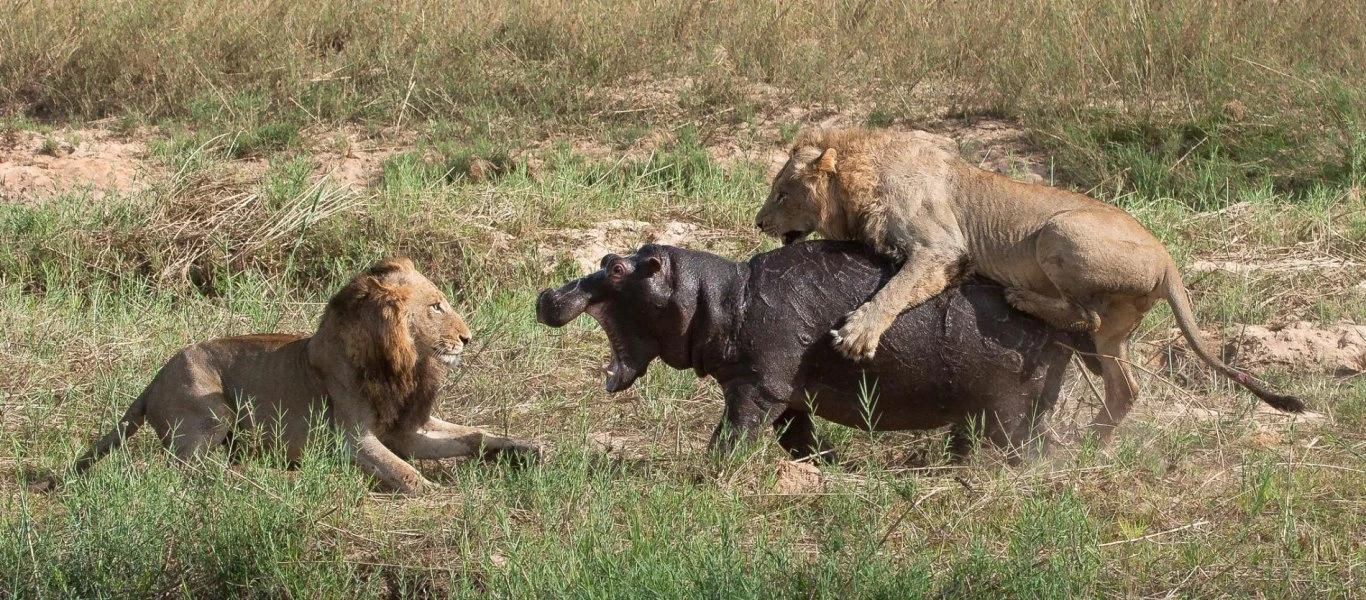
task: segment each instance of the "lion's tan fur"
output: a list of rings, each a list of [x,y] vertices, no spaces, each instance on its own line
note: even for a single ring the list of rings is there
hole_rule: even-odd
[[[1167,299],[1179,325],[1201,358],[1277,408],[1299,411],[1303,404],[1296,398],[1278,395],[1212,357],[1201,341],[1178,270],[1163,245],[1134,218],[1119,208],[1067,190],[1019,182],[975,167],[960,158],[952,141],[929,133],[858,129],[817,129],[804,132],[795,140],[786,164],[773,181],[770,197],[756,215],[756,224],[767,233],[790,241],[816,231],[827,238],[859,240],[904,265],[871,300],[850,314],[843,326],[832,332],[838,349],[854,358],[872,357],[881,335],[899,313],[940,292],[970,268],[1004,284],[1011,305],[1060,327],[1091,332],[1101,353],[1113,358],[1102,360],[1107,400],[1093,427],[1106,438],[1129,409],[1138,387],[1127,365],[1128,337],[1157,299]]]
[[[117,427],[74,463],[72,471],[81,473],[147,422],[155,428],[167,448],[186,461],[222,444],[231,431],[251,427],[277,433],[290,461],[296,461],[303,451],[312,419],[322,415],[348,439],[357,465],[398,491],[415,492],[431,484],[401,457],[440,458],[506,450],[536,452],[533,448],[471,428],[452,424],[430,416],[447,369],[443,362],[456,363],[471,333],[462,318],[452,309],[444,295],[406,259],[383,260],[355,277],[330,299],[314,336],[266,334],[216,339],[186,347],[172,357],[125,413]]]

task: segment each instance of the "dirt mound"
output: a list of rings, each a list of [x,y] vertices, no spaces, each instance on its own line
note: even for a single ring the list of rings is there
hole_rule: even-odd
[[[1281,364],[1301,368],[1319,368],[1343,377],[1366,371],[1366,325],[1339,323],[1326,328],[1320,328],[1309,322],[1297,321],[1276,329],[1254,325],[1229,330],[1226,344],[1229,356],[1243,364]]]
[[[65,129],[47,133],[10,131],[0,135],[0,201],[33,203],[55,194],[89,188],[96,200],[111,192],[125,194],[147,188],[151,166],[147,161],[146,134],[124,135],[101,129]]]
[[[1270,365],[1281,365],[1304,371],[1325,372],[1340,376],[1348,376],[1366,371],[1366,326],[1345,322],[1326,327],[1320,327],[1310,322],[1296,321],[1283,326],[1237,325],[1225,328],[1222,333],[1225,360],[1241,369]],[[1168,347],[1171,351],[1159,353],[1158,362],[1179,371],[1183,371],[1199,362],[1189,351],[1186,342],[1174,328],[1170,334],[1175,338]],[[1207,338],[1212,340],[1216,337],[1206,333]]]
[[[805,494],[819,491],[821,487],[821,473],[818,467],[809,463],[786,460],[778,463],[774,488],[775,492],[781,494]]]
[[[663,244],[687,247],[691,244],[704,239],[722,237],[720,233],[708,231],[698,225],[675,221],[671,221],[658,225],[649,222],[628,220],[608,220],[591,229],[566,229],[557,231],[551,236],[556,239],[554,244],[541,246],[539,251],[545,262],[545,271],[550,272],[565,253],[577,263],[584,274],[597,271],[602,256],[611,253],[626,254],[647,243]]]
[[[340,186],[361,189],[376,185],[382,179],[384,162],[396,153],[412,146],[412,133],[388,132],[396,140],[388,141],[380,140],[354,129],[344,129],[320,137],[311,147],[315,176],[327,176]]]

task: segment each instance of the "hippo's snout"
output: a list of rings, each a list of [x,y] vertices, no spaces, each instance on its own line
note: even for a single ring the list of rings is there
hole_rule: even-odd
[[[588,296],[581,291],[573,281],[560,290],[546,289],[539,294],[536,305],[536,311],[537,321],[542,324],[557,328],[563,326],[582,314],[588,303]]]

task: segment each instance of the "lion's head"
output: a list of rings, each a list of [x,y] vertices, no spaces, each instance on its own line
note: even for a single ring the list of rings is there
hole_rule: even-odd
[[[877,162],[885,153],[885,147],[895,139],[890,131],[851,128],[847,129],[811,129],[798,135],[789,153],[789,158],[772,182],[769,196],[756,215],[755,225],[767,235],[780,238],[788,245],[814,232],[831,239],[851,239],[859,235],[859,221],[868,217],[876,196],[875,191],[879,183]],[[924,132],[906,132],[902,138],[917,140],[917,151],[948,152],[953,140]]]
[[[382,260],[353,279],[329,300],[317,337],[342,346],[340,355],[345,357],[356,377],[356,384],[373,405],[381,428],[412,429],[425,422],[430,413],[446,367],[457,365],[472,333],[441,291],[413,267],[413,263],[405,258]]]
[[[830,189],[835,171],[837,150],[832,148],[821,148],[808,144],[798,144],[793,147],[786,162],[772,183],[770,194],[756,216],[755,225],[767,235],[781,238],[784,244],[790,244],[820,229],[826,216]]]

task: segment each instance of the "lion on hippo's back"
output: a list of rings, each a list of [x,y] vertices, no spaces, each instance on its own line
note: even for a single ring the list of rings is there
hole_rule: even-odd
[[[1201,359],[1275,408],[1296,413],[1305,408],[1300,398],[1279,394],[1217,359],[1203,343],[1179,270],[1161,242],[1125,210],[1077,193],[1045,185],[1020,182],[966,163],[951,140],[925,132],[855,129],[815,130],[799,134],[756,219],[756,226],[788,244],[815,232],[832,239],[856,240],[902,263],[899,271],[869,301],[853,310],[833,333],[835,347],[851,359],[868,360],[875,354],[881,336],[901,312],[928,300],[972,271],[1004,284],[1009,305],[1062,329],[1090,334],[1101,359],[1106,399],[1091,428],[1104,441],[1132,407],[1138,388],[1128,361],[1129,337],[1157,300],[1166,299],[1184,336]]]

